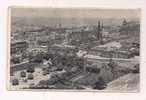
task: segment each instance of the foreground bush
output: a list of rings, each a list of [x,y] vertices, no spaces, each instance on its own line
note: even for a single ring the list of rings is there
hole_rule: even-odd
[[[26,77],[26,72],[22,71],[20,74],[21,77]]]
[[[96,89],[101,90],[105,89],[107,85],[106,84],[102,78],[103,77],[99,77],[98,81],[96,82],[94,87],[92,88]]]
[[[18,57],[14,57],[16,58],[11,59],[11,62],[14,64],[20,63],[20,59]]]
[[[139,64],[138,64],[134,66],[133,74],[134,73],[139,73]]]
[[[28,67],[27,70],[27,72],[32,73],[35,71],[34,67]]]
[[[33,80],[34,78],[33,74],[29,74],[27,78],[30,80]]]
[[[27,80],[28,79],[23,79],[23,83],[24,81],[26,84]]]
[[[12,85],[19,85],[19,80],[17,79],[13,79],[12,81]]]

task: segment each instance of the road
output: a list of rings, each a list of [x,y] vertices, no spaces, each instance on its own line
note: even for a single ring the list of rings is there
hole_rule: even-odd
[[[85,55],[84,58],[88,60],[110,60],[111,58],[108,58],[98,56],[90,55]],[[126,59],[124,58],[112,58],[112,59],[112,60],[117,61],[126,61],[139,62],[139,58]]]

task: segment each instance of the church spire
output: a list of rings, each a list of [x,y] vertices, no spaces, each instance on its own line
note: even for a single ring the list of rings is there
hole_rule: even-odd
[[[100,21],[98,21],[98,26],[97,35],[97,39],[100,40],[101,28]]]
[[[102,38],[102,34],[103,26],[103,22],[102,24],[99,20],[98,23],[98,27],[97,34],[97,38],[100,42],[102,44],[103,43]]]
[[[127,25],[127,22],[125,18],[124,19],[122,24],[124,25]]]

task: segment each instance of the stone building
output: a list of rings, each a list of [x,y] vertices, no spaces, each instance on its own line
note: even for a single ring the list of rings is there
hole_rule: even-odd
[[[13,54],[18,53],[18,54],[23,52],[26,51],[27,47],[28,49],[28,45],[27,41],[12,41],[11,44],[11,54]]]

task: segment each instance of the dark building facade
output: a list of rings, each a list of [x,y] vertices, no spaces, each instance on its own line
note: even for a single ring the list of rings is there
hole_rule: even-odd
[[[25,41],[15,41],[17,42],[12,42],[11,45],[11,54],[20,53],[22,53],[24,50],[25,52],[28,47],[28,43]]]

